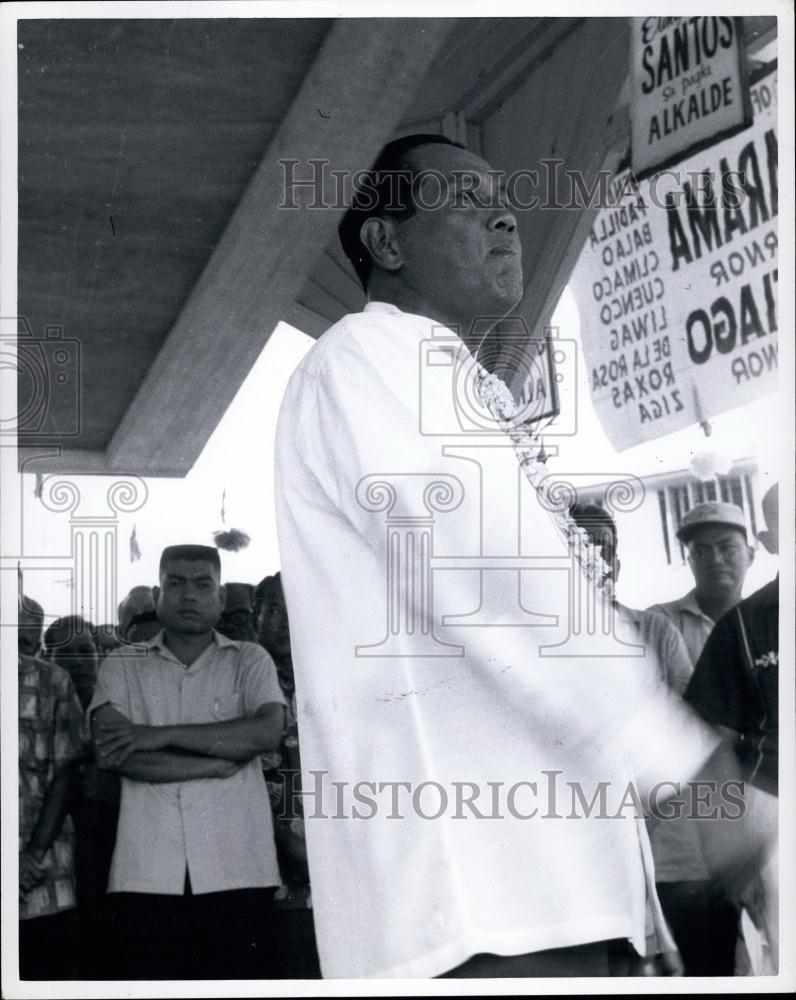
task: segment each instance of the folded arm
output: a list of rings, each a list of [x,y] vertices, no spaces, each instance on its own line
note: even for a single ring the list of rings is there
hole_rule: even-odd
[[[136,727],[120,712],[109,704],[104,704],[92,714],[91,725],[97,763],[101,769],[113,770],[130,779],[144,782],[163,783],[210,778],[225,778],[236,772],[240,766],[238,762],[220,757],[187,752],[176,749],[172,750],[129,747],[126,751],[119,751],[109,740],[109,735],[130,729],[162,729],[166,727]]]
[[[188,752],[187,761],[196,755],[212,759],[244,763],[261,753],[277,747],[281,739],[284,723],[284,710],[281,704],[269,703],[260,707],[253,716],[215,723],[157,726],[135,725],[109,706],[104,706],[95,713],[94,730],[99,763],[119,766],[143,753],[162,753],[168,749],[174,764],[180,756],[179,751]],[[162,780],[188,780],[186,777]],[[189,775],[200,777],[207,775]]]
[[[154,783],[166,783],[209,778],[226,778],[238,771],[241,765],[237,762],[215,757],[210,757],[173,751],[144,751],[134,753],[127,757],[122,764],[115,768],[120,774],[133,780]]]

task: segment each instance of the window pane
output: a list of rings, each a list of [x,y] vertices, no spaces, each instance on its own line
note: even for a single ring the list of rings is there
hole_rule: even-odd
[[[751,530],[753,536],[756,536],[757,530],[754,501],[754,496],[750,476],[744,475],[743,480],[746,490],[746,496],[748,503],[748,510],[747,514]]]
[[[730,482],[731,496],[731,502],[744,509],[745,505],[740,477],[733,477]]]

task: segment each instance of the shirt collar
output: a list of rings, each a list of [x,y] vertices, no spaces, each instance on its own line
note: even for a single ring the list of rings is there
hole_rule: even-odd
[[[399,315],[416,324],[421,330],[424,337],[431,337],[440,341],[439,346],[441,350],[449,351],[454,357],[463,361],[468,359],[478,363],[465,343],[456,331],[429,317],[418,314],[404,312],[392,303],[377,301],[369,301],[364,308],[364,312],[375,312],[392,315]]]
[[[369,312],[379,312],[391,314],[400,314],[401,310],[393,304],[380,301],[368,301],[364,307],[364,311]]]
[[[161,629],[158,633],[145,643],[143,644],[149,648],[158,650],[162,654],[169,658],[176,659],[168,648],[165,643],[165,630]],[[224,648],[231,647],[235,649],[240,649],[240,642],[229,638],[214,629],[212,630],[213,640],[217,648]]]
[[[697,600],[695,588],[677,602],[678,610],[687,612],[700,619],[703,619],[712,623],[713,621],[700,607]]]

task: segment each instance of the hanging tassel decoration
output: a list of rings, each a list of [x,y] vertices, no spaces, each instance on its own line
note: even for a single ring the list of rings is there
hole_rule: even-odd
[[[251,539],[248,534],[235,528],[225,530],[213,531],[213,538],[216,545],[220,550],[236,552],[246,548],[250,543]],[[223,489],[220,513],[222,525],[226,526],[226,488]]]
[[[130,548],[130,559],[131,563],[141,559],[142,553],[137,538],[137,526],[134,525],[130,538],[129,546]]]
[[[250,543],[251,539],[249,535],[242,531],[233,528],[225,531],[214,531],[212,536],[217,547],[222,550],[236,552],[246,548]]]

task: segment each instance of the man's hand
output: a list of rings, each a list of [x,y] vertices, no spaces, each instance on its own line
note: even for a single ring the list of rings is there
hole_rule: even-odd
[[[230,777],[238,772],[248,763],[244,761],[234,761],[221,758],[213,758],[218,764],[218,772],[215,776],[222,779]]]
[[[284,706],[279,703],[264,703],[254,714],[224,721],[195,724],[184,724],[161,727],[170,747],[195,753],[222,758],[226,760],[237,760],[244,763],[261,754],[278,746],[284,729]],[[115,726],[118,720],[111,720]]]
[[[41,858],[35,857],[32,853],[25,851],[19,856],[19,890],[20,900],[33,888],[44,880],[46,875],[46,870],[40,866]]]
[[[142,751],[154,751],[166,748],[170,744],[169,727],[136,725],[126,721],[98,721],[95,737],[95,742],[101,767],[119,767],[134,753]]]

